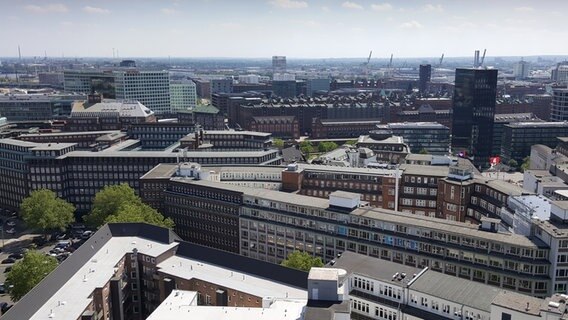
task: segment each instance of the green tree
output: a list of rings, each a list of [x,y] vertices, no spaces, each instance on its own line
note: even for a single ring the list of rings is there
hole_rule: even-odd
[[[126,184],[121,184],[106,187],[97,193],[93,202],[93,208],[90,214],[85,217],[85,221],[90,225],[97,228],[107,223],[132,222],[143,222],[169,228],[173,228],[174,224],[173,220],[166,218],[156,210],[146,204],[137,196],[132,188]]]
[[[300,149],[304,154],[308,155],[314,151],[314,149],[310,141],[308,140],[302,140],[304,141],[300,142]]]
[[[521,165],[521,171],[523,172],[529,169],[530,165],[530,156],[528,156],[523,159],[523,163]]]
[[[518,162],[514,159],[512,159],[508,161],[508,166],[513,168],[517,168],[518,166]]]
[[[96,194],[90,214],[85,217],[85,222],[93,227],[98,227],[104,224],[107,217],[117,213],[124,204],[133,203],[141,203],[140,198],[136,195],[134,190],[127,184],[106,186]]]
[[[107,217],[104,222],[107,223],[141,222],[143,222],[163,227],[169,228],[173,228],[175,224],[170,218],[166,218],[156,210],[145,204],[141,203],[137,203],[133,204],[125,204],[119,208],[118,212]]]
[[[34,190],[28,197],[23,200],[20,209],[20,213],[21,217],[28,227],[41,230],[45,233],[55,230],[65,230],[68,225],[74,222],[74,215],[75,207],[66,201],[57,197],[53,191],[46,189]]]
[[[337,148],[338,146],[335,142],[327,141],[323,142],[320,142],[318,145],[318,151],[322,153],[328,152],[333,150]]]
[[[9,291],[10,296],[13,301],[18,301],[41,281],[51,272],[57,267],[58,263],[54,257],[48,256],[38,251],[30,251],[25,254],[23,259],[14,264],[11,271],[8,273],[5,284],[6,288],[10,288]]]
[[[344,143],[347,145],[355,146],[358,141],[356,140],[350,140]]]
[[[320,257],[313,257],[308,253],[295,250],[288,255],[287,259],[283,260],[281,264],[283,266],[300,270],[305,271],[309,271],[313,267],[323,267],[324,265]]]
[[[429,154],[429,152],[424,148],[422,148],[419,152],[419,154]]]
[[[278,138],[274,138],[272,144],[275,147],[280,148],[280,149],[284,147],[284,142],[283,140]]]

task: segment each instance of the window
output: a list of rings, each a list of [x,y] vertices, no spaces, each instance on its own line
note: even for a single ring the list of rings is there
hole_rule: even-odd
[[[205,300],[206,305],[211,305],[211,297],[210,295],[206,295],[206,302]]]
[[[501,319],[502,320],[510,320],[512,319],[511,314],[506,313],[502,312]]]

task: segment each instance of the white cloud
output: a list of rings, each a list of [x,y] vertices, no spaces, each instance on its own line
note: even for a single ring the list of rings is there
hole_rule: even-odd
[[[86,5],[83,9],[83,11],[88,13],[95,14],[107,14],[111,12],[107,9],[95,7],[87,6]]]
[[[515,11],[520,12],[530,12],[534,11],[534,8],[530,7],[529,7],[523,6],[525,7],[518,7],[514,9]]]
[[[423,28],[423,25],[418,22],[414,20],[413,20],[401,24],[400,27],[406,29],[419,29]]]
[[[270,4],[276,7],[287,9],[297,9],[304,8],[308,7],[308,3],[304,1],[286,0],[273,0],[268,2],[270,3]]]
[[[371,4],[371,9],[375,11],[387,11],[392,10],[393,6],[389,3],[384,3],[380,4]]]
[[[322,11],[326,12],[330,12],[330,8],[326,6],[324,6],[320,9],[322,9]]]
[[[168,8],[162,8],[160,11],[161,13],[169,15],[177,13],[178,11],[174,9]]]
[[[219,27],[227,29],[232,29],[241,28],[242,26],[241,24],[232,22],[224,22],[226,23],[222,23],[218,24],[218,28]]]
[[[69,9],[63,4],[47,4],[45,5],[27,5],[23,8],[28,11],[36,13],[65,13],[69,11]]]
[[[313,28],[315,27],[319,27],[320,25],[320,23],[313,20],[306,20],[308,21],[304,21],[301,23],[307,27]]]
[[[430,4],[428,4],[424,6],[423,5],[422,9],[427,12],[443,12],[444,10],[444,9],[441,4],[436,5]]]
[[[355,9],[359,10],[364,8],[360,5],[356,3],[348,1],[344,2],[342,4],[343,9],[344,8],[351,9]]]

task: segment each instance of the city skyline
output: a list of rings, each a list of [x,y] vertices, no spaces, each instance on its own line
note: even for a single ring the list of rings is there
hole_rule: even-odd
[[[371,49],[375,58],[386,58],[390,56],[411,58],[441,56],[470,56],[473,50],[487,48],[489,56],[560,55],[568,51],[568,44],[551,41],[562,36],[562,12],[568,9],[568,4],[556,1],[502,1],[495,3],[489,1],[467,2],[415,0],[405,2],[364,0],[342,1],[304,0],[260,0],[241,2],[218,0],[197,0],[193,1],[119,1],[55,1],[51,2],[15,1],[2,4],[7,14],[0,24],[1,29],[13,31],[4,35],[4,44],[0,50],[0,56],[17,56],[19,46],[24,57],[42,56],[61,57],[177,57],[214,58],[225,57],[248,58],[268,57],[276,54],[296,58],[337,58],[366,57]]]

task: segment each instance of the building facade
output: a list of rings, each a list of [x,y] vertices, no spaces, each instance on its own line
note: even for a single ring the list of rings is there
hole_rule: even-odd
[[[385,125],[379,125],[376,127],[380,130],[384,130],[391,131],[393,135],[402,137],[404,141],[409,147],[411,153],[417,153],[424,152],[434,155],[448,155],[450,148],[450,129],[444,125],[434,122],[414,122],[394,123],[390,123]]]
[[[168,71],[143,71],[135,70],[123,70],[113,71],[113,75],[115,79],[116,91],[116,98],[124,100],[137,100],[146,106],[156,114],[166,114],[171,113],[170,96],[170,80]]]
[[[512,159],[521,164],[524,158],[530,156],[531,150],[531,146],[539,144],[554,148],[558,143],[558,137],[568,136],[568,123],[564,122],[516,122],[504,126],[503,131],[503,135],[501,155],[504,161],[508,161]]]
[[[168,195],[182,195],[179,183],[192,185],[186,190],[194,190],[205,204],[213,205],[204,216],[216,219],[225,212],[238,213],[239,229],[239,254],[274,263],[280,263],[293,250],[305,251],[326,261],[331,261],[344,251],[359,253],[414,267],[428,267],[435,271],[536,296],[545,296],[551,294],[553,280],[556,276],[551,272],[550,260],[557,258],[549,256],[550,247],[541,241],[536,241],[521,235],[496,232],[495,222],[491,222],[481,228],[479,226],[381,209],[366,207],[360,201],[360,195],[343,192],[332,193],[329,200],[320,199],[276,191],[238,187],[224,183],[192,178],[173,178],[165,190],[165,208],[175,204]],[[183,225],[192,237],[203,237],[202,244],[213,247],[221,245],[219,237],[207,237],[212,232],[188,224],[195,219],[192,215],[171,213],[166,209],[165,215],[175,214],[177,225]],[[220,208],[235,206],[234,212]],[[189,200],[189,195],[182,198]]]
[[[553,88],[552,104],[550,118],[551,121],[564,121],[568,120],[568,89]]]
[[[497,75],[498,71],[493,69],[460,69],[456,69],[453,111],[452,138],[452,147],[455,152],[465,152],[473,159],[475,166],[487,166],[492,151],[493,127],[494,120],[497,89]]]
[[[224,93],[232,93],[233,91],[233,80],[231,79],[215,79],[211,80],[211,94]]]
[[[190,80],[181,80],[177,81],[170,81],[170,98],[171,108],[170,112],[175,113],[181,111],[195,108],[197,104],[197,99],[196,86],[194,82]]]
[[[431,80],[431,70],[432,68],[430,64],[421,64],[419,67],[419,77],[418,88],[420,93],[425,93]]]

